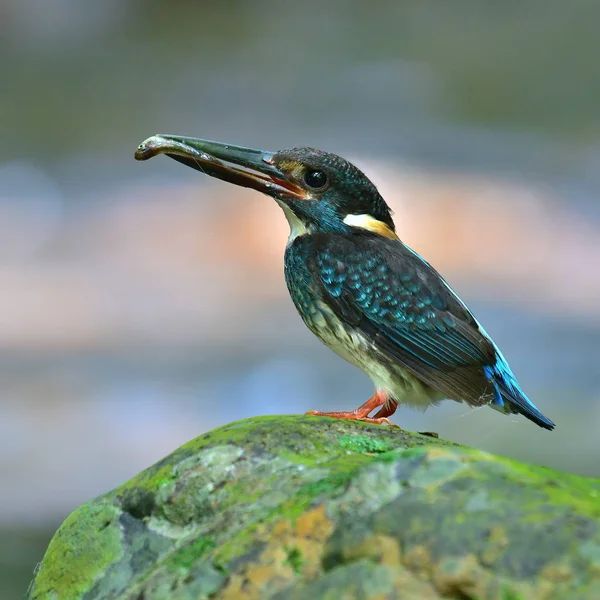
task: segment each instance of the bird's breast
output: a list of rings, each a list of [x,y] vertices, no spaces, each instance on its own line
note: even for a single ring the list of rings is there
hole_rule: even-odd
[[[374,383],[377,389],[384,389],[398,401],[424,408],[439,399],[433,391],[421,382],[396,361],[392,360],[358,329],[340,319],[328,304],[316,274],[311,270],[301,251],[295,251],[296,242],[286,250],[285,271],[286,282],[293,301],[305,324],[323,343],[341,357],[366,373]]]
[[[286,250],[285,259],[285,278],[290,295],[298,311],[308,328],[312,331],[327,345],[339,353],[345,349],[347,354],[351,349],[365,346],[367,342],[359,332],[353,331],[337,317],[327,303],[323,287],[318,280],[318,276],[309,265],[306,248],[307,244],[296,241]]]

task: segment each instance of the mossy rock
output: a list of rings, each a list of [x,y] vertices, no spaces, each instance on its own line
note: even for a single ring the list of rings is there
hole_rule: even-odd
[[[229,424],[193,440],[120,487],[81,506],[68,517],[53,538],[25,598],[38,600],[113,599],[138,600],[261,599],[285,600],[348,599],[545,599],[600,599],[600,482],[533,466],[398,429],[314,417],[280,416],[256,418]]]

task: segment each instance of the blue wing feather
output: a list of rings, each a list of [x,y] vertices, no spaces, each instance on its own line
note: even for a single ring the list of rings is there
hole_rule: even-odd
[[[552,421],[543,415],[525,394],[519,385],[508,364],[498,349],[498,359],[493,367],[485,367],[487,373],[494,385],[495,400],[490,405],[500,412],[507,413],[518,413],[523,414],[540,426],[547,429],[553,429],[555,425]]]
[[[522,391],[500,351],[463,303],[433,267],[399,241],[367,233],[353,236],[313,235],[315,267],[330,304],[341,318],[367,335],[379,349],[414,373],[419,379],[444,393],[447,397],[474,405],[490,404],[494,409],[507,413],[518,412],[545,428],[552,429],[555,425],[541,413]]]

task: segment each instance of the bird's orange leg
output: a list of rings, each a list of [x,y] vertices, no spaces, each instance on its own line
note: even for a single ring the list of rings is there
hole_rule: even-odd
[[[381,418],[385,418],[389,417],[394,414],[398,406],[398,402],[392,398],[387,398],[383,405],[382,405],[380,409],[374,416],[375,419]]]
[[[377,390],[373,396],[358,408],[353,411],[333,412],[326,412],[311,410],[304,414],[308,415],[321,416],[340,419],[353,420],[359,420],[367,423],[380,424],[385,423],[392,425],[387,417],[391,416],[395,411],[398,403],[388,398],[387,393],[381,390]],[[374,417],[368,417],[369,413],[378,407],[382,407]]]

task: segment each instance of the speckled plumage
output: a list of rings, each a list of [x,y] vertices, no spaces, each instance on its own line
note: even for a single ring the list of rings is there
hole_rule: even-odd
[[[358,302],[372,309],[384,318],[393,315],[386,306],[397,303],[389,287],[377,279],[377,268],[370,271],[366,279],[373,282],[361,289],[364,270],[353,265],[346,267],[346,263],[336,258],[329,252],[317,253],[313,243],[325,234],[297,238],[287,249],[285,256],[285,276],[290,294],[298,311],[306,325],[326,345],[343,358],[366,373],[372,380],[377,388],[388,393],[387,402],[404,404],[424,409],[431,404],[443,399],[443,395],[421,381],[401,364],[375,344],[354,318],[346,319],[340,316],[332,299],[341,297],[346,283],[357,292]],[[371,295],[379,297],[371,304],[370,299]],[[309,265],[313,262],[318,268],[313,270]]]
[[[399,240],[384,239],[368,231],[356,231],[343,234],[322,232],[296,238],[287,248],[285,258],[286,281],[292,298],[305,323],[322,341],[343,357],[369,374],[377,387],[386,389],[392,399],[402,404],[425,407],[446,397],[473,406],[488,404],[502,412],[520,412],[543,427],[550,423],[524,395],[498,349],[465,306],[433,268]]]

